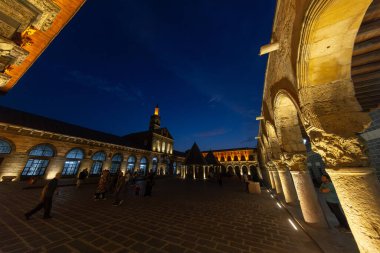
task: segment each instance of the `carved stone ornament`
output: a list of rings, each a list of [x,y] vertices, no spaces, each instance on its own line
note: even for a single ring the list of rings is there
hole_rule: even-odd
[[[4,87],[8,82],[11,78],[9,75],[2,73],[0,73],[0,87]]]
[[[307,155],[303,153],[288,153],[284,152],[282,156],[282,162],[286,164],[291,171],[302,171],[307,169],[306,165]]]
[[[326,164],[328,168],[339,167],[365,167],[369,165],[368,158],[365,153],[365,149],[364,145],[360,142],[358,137],[344,138],[337,135],[327,133],[320,129],[316,128],[307,128],[308,135],[312,144],[313,151],[319,153],[324,159]]]
[[[286,171],[286,167],[285,163],[281,160],[274,160],[272,161],[275,166],[276,167],[278,171]]]
[[[39,30],[44,31],[48,30],[51,26],[60,10],[59,6],[55,4],[52,0],[26,0],[40,10],[42,12],[36,19],[32,24],[35,28]]]
[[[29,54],[29,52],[22,48],[18,46],[12,41],[0,37],[0,56],[12,58],[12,64],[20,65],[25,59]]]

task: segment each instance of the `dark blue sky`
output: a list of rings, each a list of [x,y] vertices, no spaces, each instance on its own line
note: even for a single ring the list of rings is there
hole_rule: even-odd
[[[196,141],[202,150],[253,146],[257,145],[253,137],[257,134],[258,124],[255,118],[260,112],[266,62],[267,58],[258,56],[259,48],[270,41],[275,4],[274,0],[263,1],[243,0],[89,0],[18,83],[7,95],[0,98],[0,104],[102,131],[119,135],[146,130],[155,105],[159,104],[161,111],[161,126],[169,128],[175,140],[174,149],[185,151]]]

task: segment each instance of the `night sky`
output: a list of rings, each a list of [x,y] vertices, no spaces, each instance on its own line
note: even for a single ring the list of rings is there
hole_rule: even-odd
[[[260,113],[263,86],[267,56],[258,56],[260,46],[269,43],[276,1],[231,0],[89,0],[11,91],[5,96],[0,97],[0,104],[6,106],[118,135],[147,130],[155,105],[159,103],[162,127],[167,127],[175,139],[174,146],[175,150],[186,151],[195,140],[202,150],[257,146],[254,138],[258,131],[258,123],[255,119]]]

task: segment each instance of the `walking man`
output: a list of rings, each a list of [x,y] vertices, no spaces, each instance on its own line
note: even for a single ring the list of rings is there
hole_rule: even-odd
[[[40,203],[33,209],[25,214],[25,218],[28,220],[33,214],[44,208],[44,214],[43,218],[46,219],[51,218],[50,213],[52,206],[52,202],[54,193],[57,188],[58,184],[58,180],[61,176],[61,173],[57,173],[54,179],[50,180],[44,187],[41,194]]]
[[[350,230],[349,226],[345,217],[345,216],[340,207],[339,200],[334,187],[328,175],[323,175],[321,178],[322,183],[320,187],[320,192],[324,195],[326,202],[329,207],[331,211],[336,217],[340,224],[340,226],[345,228],[346,229]]]

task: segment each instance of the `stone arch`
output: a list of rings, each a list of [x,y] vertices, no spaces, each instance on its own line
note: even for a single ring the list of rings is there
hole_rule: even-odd
[[[345,138],[352,137],[358,132],[363,132],[370,122],[370,118],[367,113],[362,112],[362,108],[355,97],[354,87],[351,78],[351,66],[352,56],[355,39],[363,18],[371,0],[352,1],[340,0],[312,1],[306,14],[301,33],[299,44],[297,66],[297,84],[300,96],[301,109],[304,113],[308,125],[330,134],[335,134]]]
[[[273,158],[277,160],[280,159],[281,154],[281,150],[276,132],[274,127],[273,124],[268,121],[266,121],[266,128],[268,139],[268,141],[272,151],[272,154]]]
[[[281,149],[286,152],[293,153],[306,153],[306,148],[303,142],[302,124],[299,115],[300,115],[298,105],[293,101],[295,101],[286,91],[282,90],[275,96],[274,105],[274,119],[277,131],[278,138]]]

